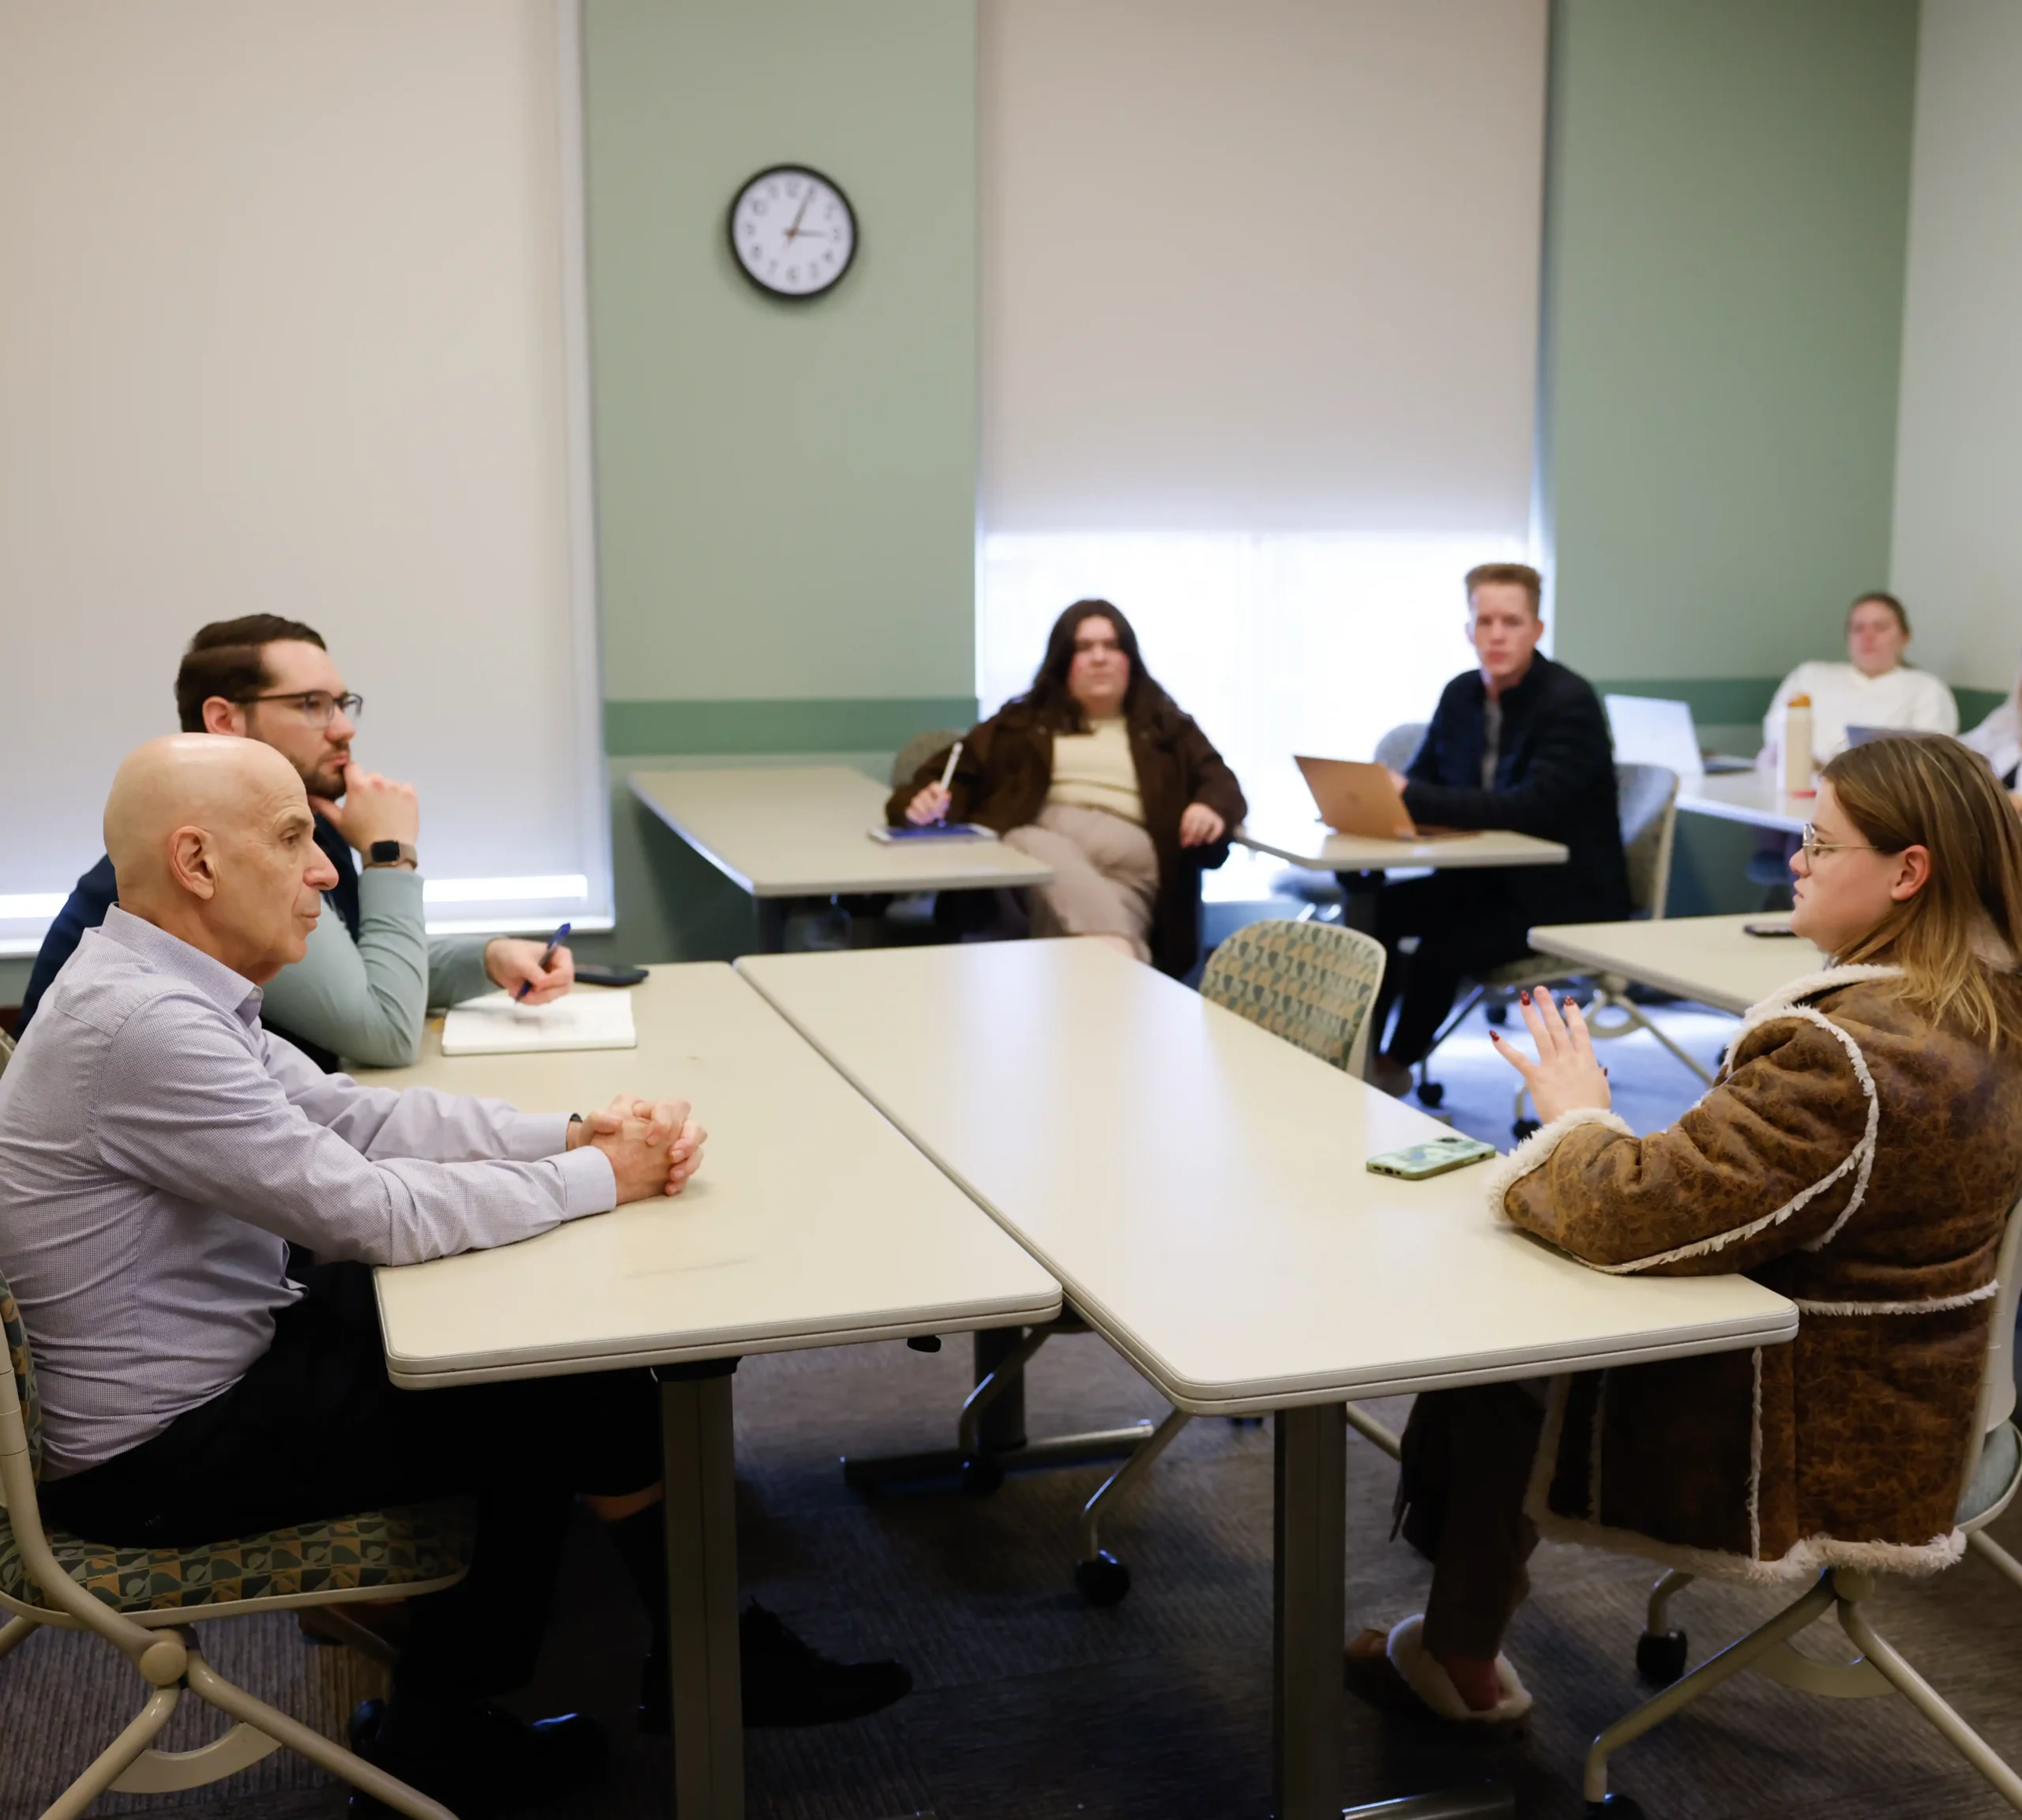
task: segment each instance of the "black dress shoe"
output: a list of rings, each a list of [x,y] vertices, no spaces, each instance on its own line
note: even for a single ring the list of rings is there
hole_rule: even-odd
[[[352,1713],[349,1740],[356,1754],[453,1810],[462,1820],[477,1820],[554,1801],[599,1778],[606,1765],[607,1742],[601,1727],[589,1716],[575,1713],[528,1723],[490,1705],[422,1709],[367,1700]],[[354,1820],[377,1820],[393,1812],[373,1797],[354,1791],[349,1810]]]
[[[895,1660],[841,1664],[825,1657],[790,1630],[776,1615],[754,1602],[740,1615],[741,1698],[745,1726],[814,1726],[861,1717],[891,1705],[910,1691],[913,1680],[908,1670]],[[643,1732],[663,1735],[671,1727],[669,1668],[666,1656],[657,1652],[647,1660],[641,1676],[639,1724]]]

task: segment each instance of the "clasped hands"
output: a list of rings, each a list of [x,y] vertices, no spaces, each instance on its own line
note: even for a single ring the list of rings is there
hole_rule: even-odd
[[[690,1104],[680,1100],[653,1102],[621,1092],[606,1108],[588,1115],[568,1127],[567,1148],[572,1150],[587,1144],[599,1149],[611,1163],[617,1183],[618,1204],[680,1193],[701,1166],[708,1132],[693,1119]]]
[[[1537,1060],[1528,1060],[1496,1030],[1489,1032],[1497,1052],[1523,1076],[1540,1121],[1547,1125],[1568,1111],[1584,1108],[1608,1110],[1612,1101],[1606,1071],[1595,1059],[1590,1034],[1579,1006],[1568,997],[1562,1015],[1547,989],[1520,994],[1520,1010],[1537,1047]]]

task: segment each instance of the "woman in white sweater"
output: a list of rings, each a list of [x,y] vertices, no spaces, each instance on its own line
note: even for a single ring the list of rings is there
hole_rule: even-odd
[[[1821,765],[1847,746],[1849,727],[1887,728],[1892,730],[1956,735],[1958,730],[1957,705],[1949,686],[1929,674],[1904,666],[1901,657],[1911,637],[1905,608],[1893,596],[1878,592],[1864,594],[1852,604],[1846,623],[1848,662],[1811,661],[1799,664],[1780,684],[1764,724],[1765,743],[1773,747],[1780,741],[1783,712],[1791,698],[1800,693],[1810,696],[1814,762]]]

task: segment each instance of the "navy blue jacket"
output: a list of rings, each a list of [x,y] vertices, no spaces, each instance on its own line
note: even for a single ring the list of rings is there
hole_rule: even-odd
[[[1502,723],[1494,787],[1481,788],[1482,762],[1486,747],[1485,688],[1479,671],[1470,671],[1448,683],[1419,751],[1406,769],[1405,806],[1415,821],[1434,826],[1512,830],[1563,844],[1569,851],[1565,865],[1498,870],[1490,875],[1512,919],[1532,924],[1623,919],[1630,914],[1627,870],[1621,837],[1610,732],[1603,705],[1588,682],[1569,669],[1539,655],[1520,683],[1501,696]]]

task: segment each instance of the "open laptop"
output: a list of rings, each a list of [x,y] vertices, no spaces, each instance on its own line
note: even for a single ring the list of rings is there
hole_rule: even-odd
[[[1690,706],[1685,701],[1608,694],[1604,698],[1617,761],[1656,765],[1671,769],[1683,783],[1712,774],[1750,770],[1753,761],[1746,758],[1704,757]]]
[[[1380,764],[1295,755],[1295,759],[1325,824],[1336,832],[1374,839],[1410,840],[1451,837],[1465,831],[1430,828],[1414,824],[1386,767]]]

